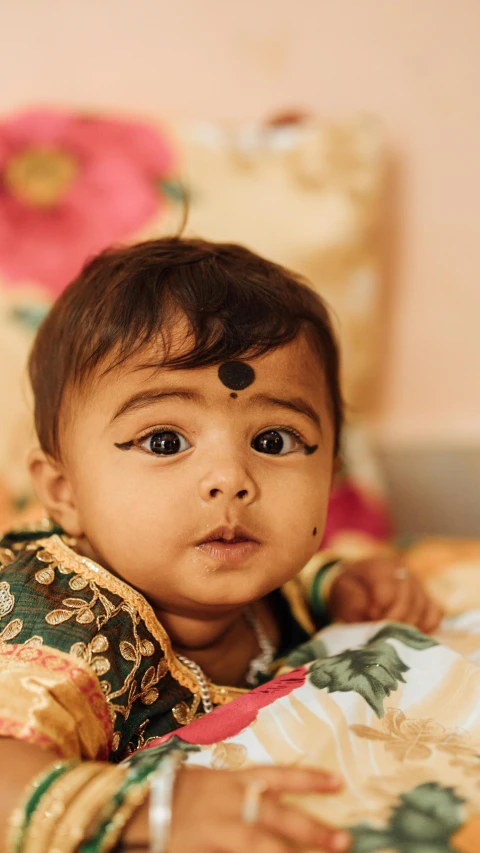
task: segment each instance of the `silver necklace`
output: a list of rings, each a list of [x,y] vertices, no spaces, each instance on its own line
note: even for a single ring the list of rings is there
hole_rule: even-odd
[[[247,622],[251,627],[253,631],[260,649],[259,654],[251,660],[245,680],[250,686],[255,686],[258,674],[267,674],[276,654],[276,649],[270,640],[265,631],[260,620],[250,605],[245,610],[245,617]]]
[[[260,653],[250,661],[246,677],[246,683],[254,687],[259,673],[263,674],[267,673],[275,657],[276,649],[268,637],[259,618],[255,613],[252,606],[247,606],[244,613],[246,621],[251,626],[260,649]],[[205,715],[213,710],[213,703],[208,679],[200,666],[185,656],[177,654],[177,659],[194,674],[198,682]]]

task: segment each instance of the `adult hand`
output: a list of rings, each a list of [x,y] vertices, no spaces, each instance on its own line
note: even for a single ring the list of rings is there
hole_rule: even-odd
[[[333,853],[342,853],[351,847],[350,834],[320,822],[283,801],[281,796],[287,794],[338,793],[342,788],[342,780],[322,771],[284,767],[261,767],[240,771],[218,770],[191,767],[180,770],[175,785],[170,842],[167,853],[256,853],[290,853],[292,846]],[[263,791],[258,804],[258,820],[249,824],[241,817],[249,785],[255,780],[262,784]]]

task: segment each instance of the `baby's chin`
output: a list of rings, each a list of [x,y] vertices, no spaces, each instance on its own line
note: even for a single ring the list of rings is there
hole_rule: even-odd
[[[187,608],[207,616],[221,615],[222,613],[243,608],[263,598],[275,589],[280,584],[271,584],[259,583],[258,579],[250,579],[239,576],[235,578],[203,577],[195,582],[188,585],[188,594],[183,597],[184,606]]]

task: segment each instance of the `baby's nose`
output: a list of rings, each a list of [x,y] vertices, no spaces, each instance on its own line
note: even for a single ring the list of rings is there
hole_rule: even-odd
[[[202,478],[199,488],[201,498],[206,502],[220,499],[241,501],[245,504],[249,503],[257,497],[258,489],[252,477],[243,465],[237,464],[221,465],[211,470]]]

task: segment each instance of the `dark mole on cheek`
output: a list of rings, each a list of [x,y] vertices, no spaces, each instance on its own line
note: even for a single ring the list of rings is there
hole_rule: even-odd
[[[238,394],[234,392],[231,392],[230,395],[230,397],[234,399],[238,398]]]
[[[316,536],[317,534],[317,530],[316,526],[313,530],[313,536]]]
[[[255,373],[252,367],[247,363],[239,361],[230,361],[221,364],[218,370],[218,375],[221,382],[227,387],[235,391],[242,390],[250,386],[255,381]]]
[[[305,455],[311,455],[316,452],[318,448],[318,444],[310,446],[306,445],[305,446],[304,451]]]

